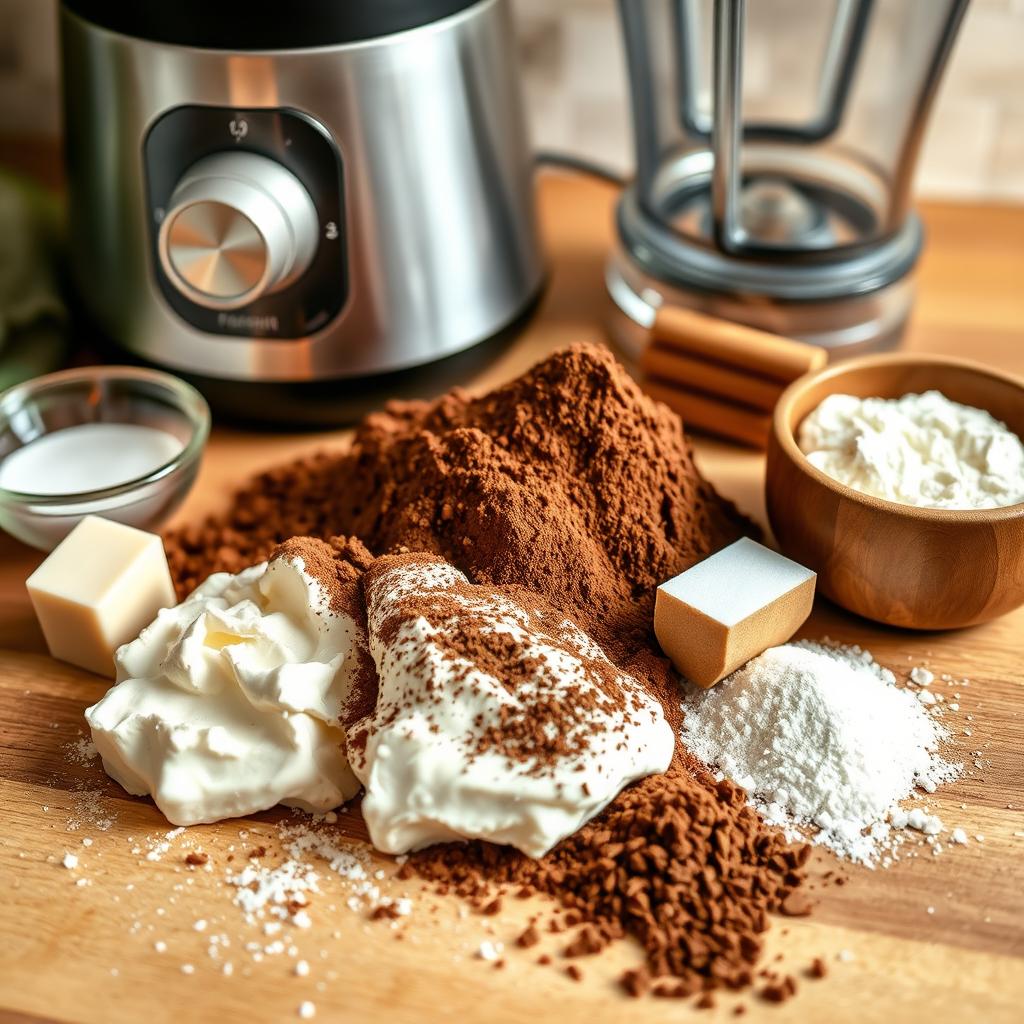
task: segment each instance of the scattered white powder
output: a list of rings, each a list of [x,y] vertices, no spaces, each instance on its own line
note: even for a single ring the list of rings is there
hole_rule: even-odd
[[[504,949],[502,942],[494,942],[487,940],[483,940],[480,944],[477,951],[477,957],[485,961],[492,962],[499,959]]]
[[[90,736],[82,736],[64,746],[63,751],[66,760],[71,763],[79,765],[87,765],[99,756],[97,749]]]
[[[101,791],[84,789],[71,792],[72,814],[66,821],[66,830],[75,831],[88,824],[102,832],[108,831],[115,823],[115,817],[112,811],[112,803],[108,803]]]
[[[714,688],[693,693],[686,702],[682,739],[692,752],[743,787],[767,821],[785,827],[795,838],[799,829],[817,829],[811,840],[854,862],[874,866],[895,843],[891,828],[909,825],[930,836],[942,831],[940,820],[919,810],[904,813],[896,805],[919,787],[930,791],[959,773],[960,767],[938,757],[937,746],[945,734],[910,692],[896,688],[894,676],[862,649],[802,641],[767,650]]]
[[[64,868],[71,870],[78,868],[79,861],[78,857],[70,852],[66,852],[63,857],[62,862]]]
[[[890,819],[894,827],[904,828],[908,827],[927,835],[937,835],[943,831],[944,827],[941,819],[934,815],[930,815],[923,808],[914,808],[908,812],[898,808],[891,810]]]
[[[229,874],[226,881],[236,889],[234,901],[251,925],[268,916],[287,922],[298,928],[309,928],[313,921],[303,907],[309,902],[308,895],[319,893],[320,876],[314,864],[321,862],[348,884],[349,894],[347,902],[350,909],[359,910],[380,901],[380,888],[370,877],[369,868],[371,861],[367,852],[355,847],[338,845],[329,835],[304,826],[281,825],[280,834],[288,859],[272,869],[252,860],[238,874]]]
[[[316,1008],[314,1003],[308,1000],[301,1003],[298,1009],[298,1016],[302,1019],[312,1019],[316,1013]]]
[[[1019,437],[986,411],[957,403],[934,390],[919,394],[907,394],[898,399],[864,398],[841,394],[830,395],[804,419],[799,431],[799,445],[811,464],[838,481],[864,493],[895,502],[925,507],[962,509],[1002,507],[1024,501],[1024,444]]]

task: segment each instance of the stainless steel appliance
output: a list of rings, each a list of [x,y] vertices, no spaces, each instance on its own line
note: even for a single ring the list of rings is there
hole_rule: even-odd
[[[115,4],[94,0],[63,0],[61,14],[65,122],[74,278],[82,305],[104,334],[142,359],[209,382],[329,382],[417,366],[468,348],[503,329],[528,309],[543,281],[533,206],[532,166],[516,75],[507,0],[316,0]]]
[[[929,110],[968,0],[755,0],[618,0],[630,71],[637,175],[617,206],[618,248],[607,267],[607,284],[615,306],[614,331],[627,349],[638,349],[661,304],[678,304],[848,353],[895,345],[904,327],[912,302],[911,272],[922,244],[922,225],[910,206],[912,178]]]

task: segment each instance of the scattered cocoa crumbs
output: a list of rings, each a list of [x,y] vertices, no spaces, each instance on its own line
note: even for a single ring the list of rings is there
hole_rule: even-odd
[[[691,982],[658,980],[651,990],[654,996],[660,998],[682,999],[690,996],[701,989],[698,983]]]
[[[746,1009],[747,1009],[745,1004],[737,1004],[732,1011],[734,1016],[740,1016],[746,1013]]]
[[[583,977],[583,972],[577,965],[573,964],[566,967],[564,973],[572,980],[578,982],[582,981]]]
[[[564,950],[564,957],[571,958],[599,953],[611,941],[594,924],[587,924],[581,928],[572,942]]]
[[[797,988],[795,979],[789,975],[779,980],[773,980],[763,987],[759,994],[766,1001],[778,1003],[783,1002],[795,995]]]
[[[624,790],[607,810],[540,860],[532,860],[512,850],[479,843],[438,845],[409,857],[417,874],[463,896],[475,895],[481,886],[528,884],[560,901],[571,913],[593,927],[569,947],[576,955],[629,934],[639,941],[647,956],[647,968],[653,977],[673,979],[681,997],[714,987],[740,988],[751,983],[769,916],[801,884],[810,847],[789,847],[779,833],[766,828],[746,802],[745,792],[727,781],[715,782],[703,769],[679,758],[666,775],[646,779]],[[561,932],[565,926],[553,917],[548,930]]]
[[[696,1008],[701,1009],[713,1009],[716,1004],[713,994],[709,991],[704,993],[696,1002]]]
[[[481,913],[485,915],[492,916],[497,915],[502,910],[502,901],[500,897],[498,897],[485,904],[482,908]]]
[[[543,966],[547,966],[551,964],[552,960],[551,956],[548,954],[543,954],[537,958],[537,963]]]
[[[391,902],[378,904],[370,913],[371,920],[397,920],[402,916],[397,905]]]
[[[625,971],[620,979],[620,984],[630,997],[637,998],[643,995],[649,990],[651,983],[651,975],[645,966]]]
[[[780,912],[786,916],[793,917],[808,916],[812,910],[812,905],[810,900],[805,893],[798,891],[794,891],[788,895],[779,908]]]
[[[259,846],[250,850],[248,854],[249,859],[259,859],[265,857],[267,853],[267,850],[265,846]]]
[[[516,941],[518,946],[525,948],[529,948],[538,944],[540,940],[540,933],[534,924],[531,924],[519,935]]]
[[[827,976],[828,970],[827,965],[824,959],[820,957],[816,957],[812,962],[807,972],[810,977],[816,979],[821,979]]]
[[[190,866],[200,866],[204,865],[208,862],[209,858],[207,854],[202,852],[192,851],[187,854],[184,859],[185,863]]]

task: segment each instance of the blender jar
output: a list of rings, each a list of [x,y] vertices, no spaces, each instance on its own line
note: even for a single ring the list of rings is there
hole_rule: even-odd
[[[661,304],[678,304],[851,354],[896,345],[913,302],[910,274],[922,244],[922,225],[911,207],[911,185],[929,111],[968,0],[756,0],[618,0],[629,66],[637,173],[617,206],[618,244],[605,274],[615,309],[613,331],[628,351],[639,348]]]

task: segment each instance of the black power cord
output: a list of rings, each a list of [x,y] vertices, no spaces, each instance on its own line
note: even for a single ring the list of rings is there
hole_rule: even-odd
[[[537,150],[534,155],[534,162],[539,167],[554,167],[569,170],[598,178],[618,187],[622,187],[625,183],[624,177],[608,167],[584,157],[560,151],[548,150]]]

